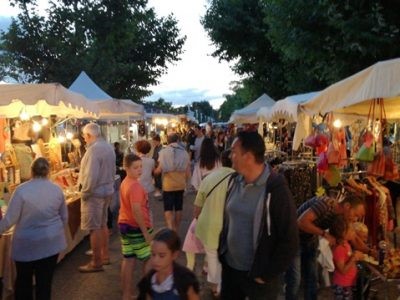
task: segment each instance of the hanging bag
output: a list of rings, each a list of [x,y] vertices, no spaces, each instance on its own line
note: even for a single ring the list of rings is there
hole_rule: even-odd
[[[360,137],[363,141],[363,143],[358,151],[356,155],[356,159],[360,161],[368,162],[372,162],[374,159],[375,152],[374,137],[371,128],[373,125],[374,121],[375,109],[375,105],[376,99],[373,99],[371,102],[368,115],[367,122],[367,127],[363,135]]]
[[[374,119],[373,124],[378,129],[378,133],[377,131],[378,137],[376,143],[376,149],[379,149],[374,156],[372,163],[368,165],[367,173],[374,176],[381,177],[385,174],[385,163],[386,157],[383,151],[383,120],[386,119],[386,114],[384,110],[383,99],[379,98],[381,99],[376,99],[377,104],[379,107],[380,112],[380,116],[377,125]]]

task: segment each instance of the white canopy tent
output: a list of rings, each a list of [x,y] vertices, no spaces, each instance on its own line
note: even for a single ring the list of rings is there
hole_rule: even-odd
[[[353,75],[330,86],[308,101],[300,105],[301,110],[308,115],[321,114],[328,112],[334,112],[346,114],[361,115],[366,116],[368,112],[370,101],[375,98],[384,98],[387,118],[394,119],[400,119],[400,58],[390,60],[379,62]]]
[[[130,100],[126,99],[115,99],[102,90],[83,70],[80,74],[74,81],[69,88],[69,90],[80,93],[84,95],[89,99],[93,101],[99,107],[100,115],[100,119],[113,120],[127,120],[130,118],[142,118],[144,115],[144,109],[143,105],[137,104]]]
[[[232,114],[228,122],[231,123],[240,124],[251,123],[249,124],[258,123],[258,119],[257,114],[258,110],[263,107],[269,107],[273,106],[276,102],[266,94],[265,93],[262,95],[254,101],[245,107],[239,110],[235,110]]]
[[[386,115],[387,119],[400,119],[400,58],[379,62],[357,73],[334,84],[319,92],[316,96],[300,105],[299,121],[297,126],[302,129],[298,131],[296,126],[296,134],[298,141],[310,134],[309,116],[334,112],[340,119],[346,123],[353,121],[356,118],[365,118],[368,114],[371,100],[375,98],[383,98],[385,103]]]
[[[319,92],[311,92],[307,93],[289,96],[283,99],[276,102],[273,106],[269,107],[263,107],[258,110],[257,115],[261,121],[265,121],[268,122],[273,121],[277,121],[280,119],[284,119],[290,122],[297,122],[298,118],[298,113],[299,105],[307,101],[316,96]]]
[[[19,117],[22,112],[26,113],[30,116],[34,116],[39,115],[45,117],[52,115],[56,115],[60,117],[92,118],[96,118],[99,112],[98,106],[89,101],[83,95],[70,91],[58,83],[49,83],[45,84],[0,84],[0,115],[9,118]]]

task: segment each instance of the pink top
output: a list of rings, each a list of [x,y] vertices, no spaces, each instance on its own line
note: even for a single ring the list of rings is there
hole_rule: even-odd
[[[356,284],[357,269],[356,264],[350,268],[346,274],[343,274],[336,269],[335,270],[333,276],[333,284],[346,287],[353,286]],[[352,254],[352,250],[350,244],[346,241],[341,245],[337,245],[333,251],[333,259],[334,263],[341,261],[345,263],[349,260]]]

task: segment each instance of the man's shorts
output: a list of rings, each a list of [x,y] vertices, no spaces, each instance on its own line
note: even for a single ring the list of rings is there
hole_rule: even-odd
[[[150,244],[147,243],[142,233],[140,228],[134,227],[127,224],[119,224],[119,226],[121,237],[121,243],[122,253],[125,258],[136,258],[142,261],[144,261],[150,258],[151,252]],[[154,230],[151,228],[149,228],[147,233],[151,234]]]
[[[183,205],[183,196],[184,192],[185,191],[182,190],[178,191],[167,191],[169,192],[164,191],[163,194],[164,207],[164,211],[182,211]]]
[[[81,230],[97,230],[103,228],[107,226],[107,222],[108,208],[111,202],[112,196],[105,197],[90,197],[86,199],[81,199]]]

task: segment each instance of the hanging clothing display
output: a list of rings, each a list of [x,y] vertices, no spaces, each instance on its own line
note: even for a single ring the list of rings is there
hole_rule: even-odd
[[[279,171],[285,176],[292,194],[295,201],[296,207],[300,206],[304,202],[313,197],[317,188],[317,174],[316,167],[315,163],[311,163],[299,161],[289,161],[282,163],[279,167]]]

